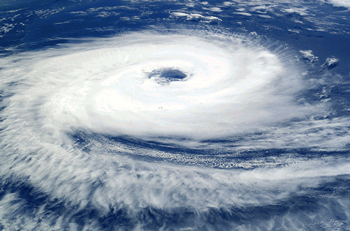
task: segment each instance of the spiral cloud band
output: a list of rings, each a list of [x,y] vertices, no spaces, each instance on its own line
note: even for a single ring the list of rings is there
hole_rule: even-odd
[[[242,45],[242,38],[207,35],[202,37],[179,35],[154,35],[147,33],[136,33],[105,41],[104,47],[93,48],[99,43],[92,43],[92,48],[87,51],[70,51],[66,49],[67,54],[58,54],[43,60],[38,60],[34,65],[33,70],[24,76],[29,87],[21,93],[28,103],[28,95],[36,95],[41,102],[40,109],[48,112],[42,120],[45,126],[59,128],[87,128],[95,132],[101,132],[117,135],[123,134],[141,136],[172,136],[205,138],[231,135],[248,129],[257,129],[266,124],[305,115],[306,109],[293,103],[293,94],[301,89],[301,73],[291,72],[281,58],[269,51],[254,44]],[[42,82],[33,84],[33,80]]]
[[[292,152],[287,156],[277,155],[274,160],[279,168],[270,168],[267,162],[260,165],[247,157],[239,169],[221,169],[201,167],[212,160],[199,155],[196,151],[209,155],[214,145],[218,151],[214,163],[218,161],[218,155],[223,153],[236,157],[245,147],[256,148],[279,148],[287,144],[295,148],[314,147],[328,147],[341,148],[349,136],[345,134],[335,142],[323,139],[323,132],[340,132],[347,120],[318,120],[311,118],[328,114],[326,102],[315,105],[308,104],[301,96],[307,85],[304,79],[304,68],[294,60],[294,54],[280,48],[272,49],[259,43],[259,39],[221,33],[194,31],[162,34],[150,31],[120,35],[112,38],[77,41],[54,48],[32,52],[25,52],[1,59],[1,90],[4,97],[2,103],[0,141],[2,152],[0,156],[0,175],[4,181],[26,184],[47,196],[41,206],[46,207],[45,201],[59,200],[68,212],[59,219],[54,215],[37,210],[33,212],[59,227],[76,222],[71,217],[79,211],[88,208],[103,217],[111,211],[126,211],[122,216],[131,220],[147,208],[151,208],[174,213],[180,208],[188,208],[198,224],[209,219],[210,211],[229,211],[233,207],[245,211],[251,207],[290,202],[293,194],[297,197],[314,191],[329,178],[343,174],[349,174],[349,163],[346,157],[338,158],[327,156],[323,159],[306,159]],[[18,196],[18,191],[6,195],[3,206],[9,211],[15,210],[11,206]],[[156,142],[157,148],[147,147],[135,149],[137,142]],[[212,139],[226,139],[219,149],[217,142],[213,145]],[[183,146],[186,151],[171,151],[175,145]],[[180,162],[195,165],[190,167],[176,164]],[[94,230],[96,223],[84,224]],[[285,219],[302,219],[291,215]],[[327,210],[328,202],[321,209]],[[154,163],[146,158],[155,158]],[[194,151],[192,157],[187,151]],[[345,209],[350,207],[343,203]]]

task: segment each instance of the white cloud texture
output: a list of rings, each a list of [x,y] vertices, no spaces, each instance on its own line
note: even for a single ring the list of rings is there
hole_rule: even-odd
[[[348,120],[319,120],[311,116],[328,114],[327,104],[322,102],[316,105],[305,102],[296,96],[308,86],[302,74],[303,67],[296,63],[286,51],[268,49],[255,40],[236,35],[220,33],[193,31],[162,35],[151,31],[123,35],[108,39],[88,40],[61,46],[57,48],[19,54],[1,59],[1,88],[4,98],[0,115],[2,119],[0,135],[0,177],[5,181],[14,177],[26,182],[52,199],[63,201],[65,206],[83,209],[91,206],[103,215],[112,209],[127,208],[133,215],[148,207],[171,211],[175,208],[188,207],[199,213],[205,213],[209,208],[229,210],[233,206],[242,209],[252,206],[262,206],[286,199],[293,193],[300,195],[316,189],[326,178],[349,173],[349,163],[346,158],[338,159],[330,157],[290,162],[279,168],[271,168],[264,164],[259,168],[247,170],[231,169],[227,170],[134,160],[129,154],[148,157],[153,150],[146,148],[141,150],[117,140],[111,144],[99,137],[126,135],[142,140],[157,140],[164,137],[171,143],[193,146],[197,148],[210,149],[210,145],[202,139],[242,136],[227,149],[234,156],[243,148],[274,148],[331,147],[340,149],[346,145],[349,135],[344,127],[349,126]],[[0,205],[6,211],[17,210],[11,201],[21,204],[16,193],[6,195]],[[89,134],[84,142],[78,142],[77,132]],[[185,75],[182,79],[168,82],[165,77],[177,78],[174,73]],[[11,216],[5,212],[0,212],[0,219],[11,220]],[[157,157],[168,155],[177,158],[173,154],[158,151]],[[55,224],[59,227],[64,223],[63,217],[61,222],[56,220]],[[67,221],[74,228],[74,222]],[[88,145],[89,151],[84,150]]]
[[[329,0],[329,3],[333,4],[335,6],[341,7],[345,7],[350,9],[350,1],[348,0]]]

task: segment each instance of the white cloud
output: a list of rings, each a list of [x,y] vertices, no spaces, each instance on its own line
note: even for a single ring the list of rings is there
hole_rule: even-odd
[[[326,1],[334,5],[335,6],[341,7],[345,7],[350,9],[350,0],[330,0]]]
[[[233,207],[240,208],[276,204],[296,194],[302,196],[311,192],[328,178],[350,174],[347,158],[291,158],[275,158],[281,168],[253,157],[243,163],[237,163],[235,167],[248,168],[259,167],[254,169],[228,170],[154,162],[131,159],[130,155],[151,156],[181,162],[182,154],[144,147],[139,149],[131,144],[108,140],[104,135],[126,134],[139,139],[160,141],[159,136],[166,136],[166,144],[178,143],[207,151],[211,148],[209,142],[201,142],[202,138],[230,137],[228,147],[220,146],[235,158],[242,150],[270,148],[327,148],[341,149],[348,144],[350,124],[348,118],[330,119],[313,119],[312,116],[321,116],[329,114],[328,103],[320,102],[316,105],[298,98],[298,93],[307,89],[308,85],[302,73],[304,69],[295,62],[285,50],[270,50],[251,38],[222,32],[206,32],[195,30],[184,30],[171,34],[162,34],[151,31],[126,34],[111,39],[93,39],[83,42],[58,46],[54,49],[26,52],[1,58],[0,63],[1,71],[0,87],[6,97],[2,103],[0,139],[0,177],[5,181],[14,178],[25,182],[41,192],[71,208],[85,209],[88,204],[102,214],[125,205],[132,214],[137,214],[147,206],[168,211],[180,207],[193,208],[198,213],[205,213],[209,208],[224,209]],[[35,224],[22,214],[16,216],[19,207],[27,202],[14,193],[7,193],[0,202],[0,219],[11,228],[11,222],[25,220],[26,227],[32,228]],[[161,73],[165,70],[178,70],[187,76],[185,81],[176,81],[169,84],[159,84],[152,73]],[[174,12],[173,16],[207,20],[218,19],[212,16]],[[65,221],[72,230],[77,224],[57,218],[54,224],[60,229]],[[307,58],[314,58],[311,51],[300,51]],[[203,161],[192,154],[192,164]],[[71,136],[79,131],[85,132],[85,136]],[[349,211],[350,205],[345,204],[342,211]],[[331,57],[327,62],[331,66],[335,61]],[[52,217],[43,217],[47,221],[52,224]],[[187,142],[181,140],[176,137],[187,138]],[[44,215],[38,211],[34,217]],[[241,137],[236,141],[230,136]],[[79,138],[84,139],[81,143],[75,141]],[[303,218],[295,217],[296,223]],[[79,144],[90,150],[85,151]],[[332,218],[322,216],[322,220]]]
[[[300,51],[306,59],[310,60],[310,62],[313,62],[318,61],[318,57],[313,55],[312,52],[312,50],[300,50]]]
[[[237,14],[247,16],[252,16],[252,14],[244,12],[234,12],[234,14]]]
[[[284,12],[291,13],[296,13],[302,16],[304,16],[308,15],[307,10],[306,8],[290,8],[286,9],[283,9]]]
[[[204,21],[223,21],[219,18],[214,16],[204,16],[200,14],[195,14],[197,13],[190,14],[179,12],[173,12],[172,15],[179,17],[186,17],[187,20],[198,19],[200,19]]]

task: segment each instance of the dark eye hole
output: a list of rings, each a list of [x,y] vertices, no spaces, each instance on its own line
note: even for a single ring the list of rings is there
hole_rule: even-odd
[[[154,79],[157,83],[162,84],[169,84],[170,82],[179,81],[183,81],[187,76],[186,74],[179,70],[175,69],[167,68],[169,69],[163,69],[155,70],[148,74],[148,76],[150,79]]]

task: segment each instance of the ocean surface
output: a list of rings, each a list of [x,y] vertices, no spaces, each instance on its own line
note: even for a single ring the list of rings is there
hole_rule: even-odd
[[[350,0],[287,0],[175,1],[137,0],[123,1],[101,0],[14,0],[0,2],[0,230],[187,230],[307,230],[350,230]]]

